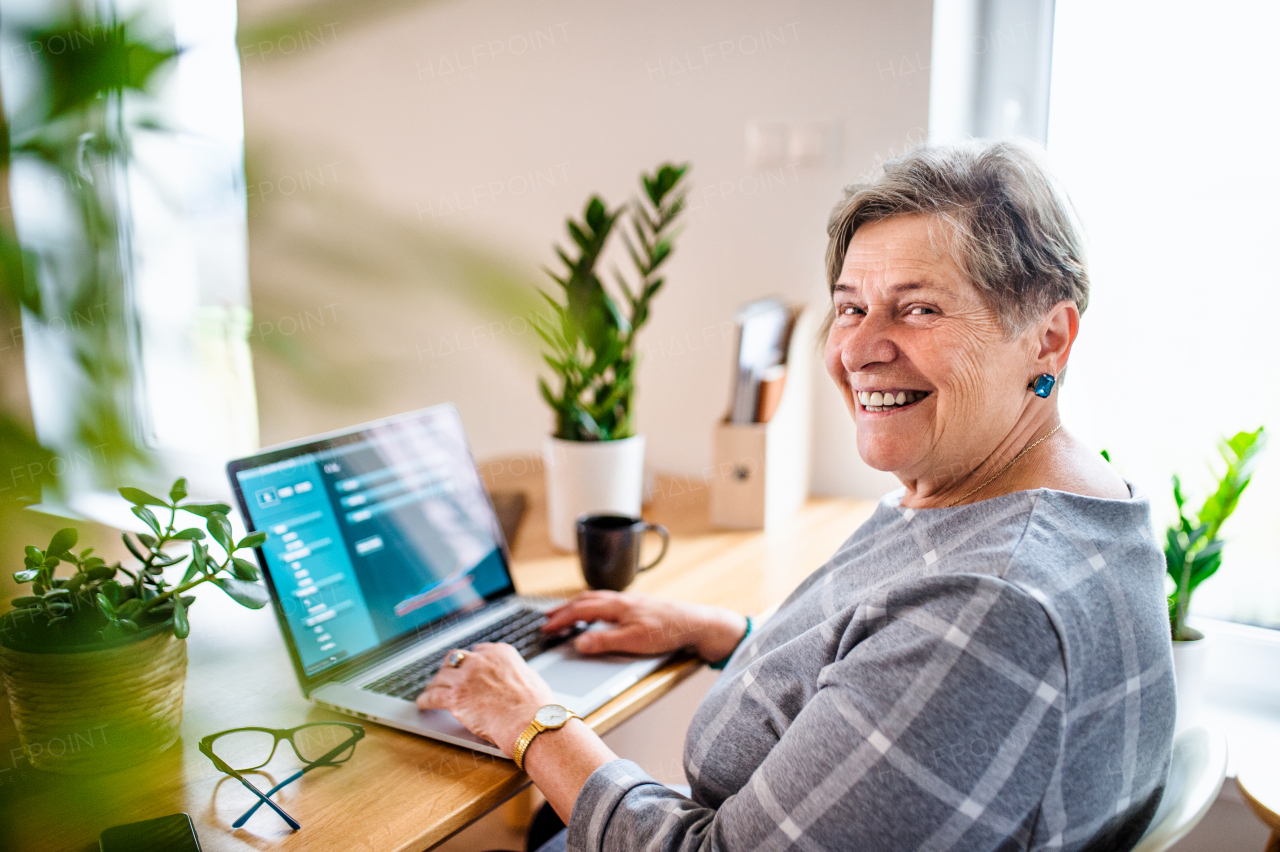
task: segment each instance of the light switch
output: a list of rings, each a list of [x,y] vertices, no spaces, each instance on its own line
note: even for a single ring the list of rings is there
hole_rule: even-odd
[[[788,124],[780,121],[756,121],[748,122],[746,129],[747,157],[748,162],[753,168],[760,169],[774,168],[785,164],[788,150]]]
[[[811,168],[826,168],[838,165],[840,149],[840,124],[835,121],[814,121],[752,120],[746,125],[747,160],[752,168],[764,169],[792,166]]]
[[[790,126],[788,136],[787,165],[822,168],[835,165],[834,161],[838,152],[838,126],[833,122],[797,122]]]

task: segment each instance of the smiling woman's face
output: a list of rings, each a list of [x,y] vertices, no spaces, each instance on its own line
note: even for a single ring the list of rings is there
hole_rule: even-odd
[[[833,296],[835,316],[826,345],[825,362],[856,422],[858,453],[871,467],[896,473],[904,481],[922,479],[945,482],[965,476],[992,453],[1014,428],[1032,396],[1025,389],[1034,369],[1038,346],[1032,332],[1007,338],[996,314],[938,240],[930,240],[930,218],[922,215],[896,217],[860,227],[853,236]],[[951,227],[943,221],[933,220],[935,230]]]

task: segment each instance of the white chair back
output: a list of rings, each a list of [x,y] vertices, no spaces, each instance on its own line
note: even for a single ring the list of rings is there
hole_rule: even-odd
[[[1225,778],[1227,763],[1227,745],[1223,735],[1198,726],[1184,729],[1175,735],[1173,754],[1169,775],[1163,797],[1151,824],[1132,852],[1164,852],[1188,834],[1207,812],[1217,797]]]

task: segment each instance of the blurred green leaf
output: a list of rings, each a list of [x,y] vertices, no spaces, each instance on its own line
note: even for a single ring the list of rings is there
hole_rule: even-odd
[[[269,597],[265,589],[260,585],[248,582],[232,577],[217,577],[213,582],[223,589],[231,598],[241,605],[253,609],[261,608],[268,603]]]
[[[97,566],[88,569],[86,573],[89,580],[94,581],[99,581],[108,580],[115,576],[117,569],[113,566]]]
[[[144,41],[137,32],[139,26],[135,20],[110,25],[97,25],[87,33],[79,22],[29,32],[26,41],[48,47],[41,51],[49,76],[51,96],[45,116],[45,121],[85,107],[111,91],[145,90],[156,71],[175,56],[179,51]],[[52,50],[54,44],[71,45],[76,49]]]
[[[176,555],[168,553],[158,553],[153,560],[152,565],[153,568],[164,568],[182,561],[187,557],[184,555]]]
[[[78,533],[76,529],[72,528],[65,528],[57,531],[53,536],[46,553],[60,556],[66,554],[76,543],[78,539]]]
[[[233,551],[231,526],[227,517],[223,514],[214,512],[210,514],[207,520],[207,528],[210,535],[229,553]]]
[[[257,566],[247,560],[235,556],[232,561],[233,572],[238,579],[246,581],[256,581],[260,575]]]
[[[21,481],[15,479],[10,497],[15,507],[38,502],[42,499],[42,487],[55,485],[56,479],[51,472],[54,455],[52,451],[42,446],[20,416],[5,411],[0,413],[0,469],[10,471],[11,475],[16,471],[35,472],[35,476],[28,487],[17,487]]]
[[[122,599],[123,588],[119,582],[113,580],[109,580],[102,583],[100,587],[101,594],[104,594],[113,605],[118,605]]]
[[[230,512],[230,506],[220,503],[212,503],[210,504],[185,504],[180,507],[183,511],[208,519],[211,515],[216,514],[228,515]]]
[[[187,614],[186,607],[181,599],[174,599],[173,604],[173,628],[174,636],[179,639],[185,639],[189,636],[190,630]]]
[[[1220,443],[1219,452],[1226,466],[1213,493],[1209,495],[1193,520],[1186,513],[1186,500],[1179,477],[1174,474],[1172,481],[1174,501],[1178,512],[1178,523],[1166,531],[1165,555],[1167,572],[1174,584],[1174,590],[1168,599],[1171,632],[1174,640],[1194,638],[1195,633],[1186,623],[1191,597],[1199,585],[1213,575],[1220,568],[1225,541],[1218,537],[1221,527],[1234,511],[1241,496],[1249,484],[1267,439],[1263,426],[1252,432],[1240,432]]]
[[[200,571],[207,571],[208,561],[208,550],[206,545],[201,542],[194,542],[192,546],[192,564]]]
[[[18,241],[9,227],[0,227],[0,280],[4,288],[4,295],[10,303],[26,308],[33,316],[42,316],[41,294],[37,278],[33,273],[38,266],[38,260],[22,250]],[[3,154],[7,158],[7,143]]]
[[[154,531],[157,536],[163,536],[162,527],[153,513],[147,508],[143,506],[135,505],[131,507],[131,511]]]
[[[260,546],[266,541],[268,534],[262,531],[258,531],[250,534],[245,537],[236,545],[235,549],[252,548]]]
[[[153,506],[168,507],[169,503],[140,489],[129,487],[122,487],[118,489],[120,494],[128,501],[138,506],[149,505]]]
[[[144,549],[133,542],[128,533],[122,533],[121,538],[132,555],[140,561],[145,561],[147,557]]]
[[[185,585],[202,572],[194,557],[193,559],[185,571],[180,581],[179,585]]]

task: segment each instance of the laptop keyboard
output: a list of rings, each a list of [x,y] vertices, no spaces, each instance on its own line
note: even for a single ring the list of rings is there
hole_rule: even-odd
[[[546,619],[540,610],[521,608],[500,620],[482,628],[454,643],[453,648],[469,648],[481,642],[511,643],[524,659],[529,659],[570,638],[580,630],[549,636],[542,633],[540,628]],[[445,651],[420,658],[364,687],[365,690],[413,701],[440,669],[444,661]]]

